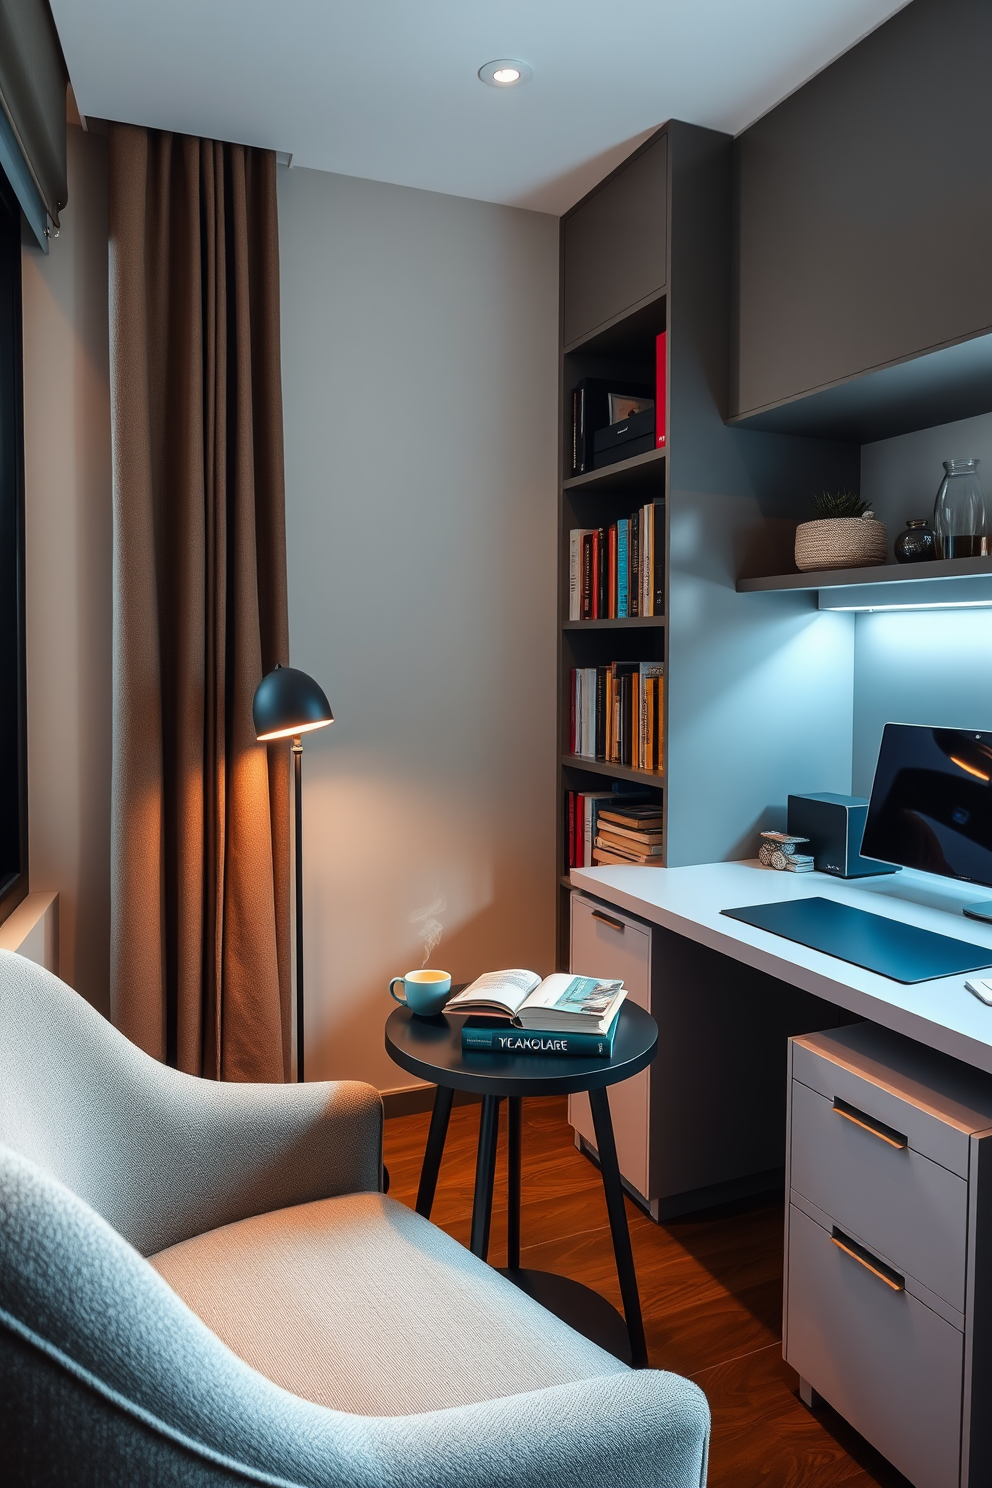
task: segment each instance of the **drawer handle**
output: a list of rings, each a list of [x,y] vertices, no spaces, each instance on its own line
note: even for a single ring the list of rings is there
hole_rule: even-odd
[[[908,1146],[908,1140],[905,1135],[872,1117],[840,1098],[836,1096],[833,1101],[833,1111],[895,1148],[904,1149]]]
[[[598,910],[591,910],[592,918],[596,919],[623,934],[626,927],[624,922],[616,918],[610,916]]]
[[[832,1243],[895,1291],[905,1291],[905,1277],[876,1257],[864,1247],[840,1230],[837,1226],[833,1226],[831,1236]]]

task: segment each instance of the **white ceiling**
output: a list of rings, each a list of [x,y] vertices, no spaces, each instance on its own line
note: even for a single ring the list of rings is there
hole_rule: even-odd
[[[530,0],[123,0],[51,0],[80,112],[89,115],[274,148],[292,155],[293,164],[560,214],[659,124],[671,117],[736,133],[895,11],[903,0]],[[523,59],[534,69],[531,82],[505,91],[483,85],[475,75],[482,63],[505,57]]]

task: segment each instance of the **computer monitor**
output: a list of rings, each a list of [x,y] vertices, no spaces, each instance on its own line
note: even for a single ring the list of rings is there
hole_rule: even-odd
[[[983,886],[992,886],[992,733],[891,723],[884,727],[863,837],[862,856]],[[964,906],[964,914],[992,922],[992,900]]]

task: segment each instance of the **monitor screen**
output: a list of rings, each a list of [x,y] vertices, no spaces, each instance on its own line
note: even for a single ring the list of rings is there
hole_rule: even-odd
[[[881,861],[992,887],[992,733],[889,723],[884,728],[863,837],[862,855]]]

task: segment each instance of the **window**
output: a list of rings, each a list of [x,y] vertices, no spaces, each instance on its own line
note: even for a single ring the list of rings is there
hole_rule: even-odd
[[[28,892],[26,688],[24,580],[23,410],[22,399],[21,267],[21,211],[0,172],[0,920],[4,919]]]

